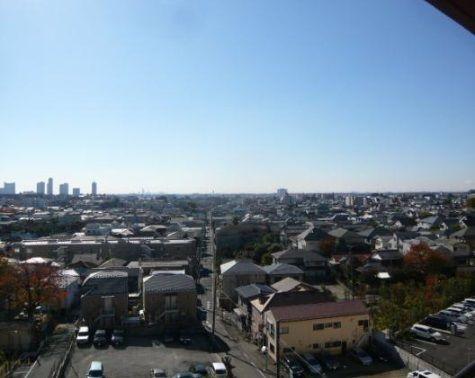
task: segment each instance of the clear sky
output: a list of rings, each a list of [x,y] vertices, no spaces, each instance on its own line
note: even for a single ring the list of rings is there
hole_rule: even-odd
[[[178,0],[123,1],[117,0],[0,0],[0,181],[16,181],[18,190],[33,190],[37,181],[55,177],[55,192],[60,181],[90,191],[90,182],[97,179],[100,192],[136,192],[142,189],[155,192],[272,192],[283,186],[294,192],[337,191],[463,190],[475,187],[475,37],[423,0],[363,0],[359,1],[289,0],[184,1]]]

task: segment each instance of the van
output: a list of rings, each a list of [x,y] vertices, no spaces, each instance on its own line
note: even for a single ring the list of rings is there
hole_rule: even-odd
[[[436,342],[444,341],[444,339],[441,333],[436,331],[432,328],[425,325],[415,323],[410,330],[414,335],[424,339]]]
[[[224,363],[219,362],[215,362],[211,364],[211,375],[212,377],[223,378],[227,377],[227,370],[224,364]]]
[[[86,376],[86,378],[104,378],[104,371],[102,362],[98,361],[92,361],[90,367]]]

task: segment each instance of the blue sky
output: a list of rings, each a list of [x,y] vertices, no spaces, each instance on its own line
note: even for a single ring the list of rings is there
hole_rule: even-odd
[[[36,182],[54,176],[55,186],[62,181],[89,191],[91,180],[97,180],[100,192],[136,192],[140,190],[171,192],[272,192],[283,186],[294,192],[335,191],[463,190],[475,187],[475,37],[422,0],[273,1],[194,1],[0,0],[0,136],[2,140],[0,181],[16,181],[18,190],[32,190]]]

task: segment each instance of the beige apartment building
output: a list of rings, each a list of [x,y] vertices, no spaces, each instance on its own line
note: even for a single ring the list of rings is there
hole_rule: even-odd
[[[369,330],[370,326],[369,311],[361,300],[350,300],[339,302],[331,302],[275,307],[265,313],[265,333],[269,356],[276,362],[277,340],[276,328],[280,328],[279,348],[281,354],[293,350],[299,353],[311,352],[316,353],[324,351],[333,354],[340,354],[356,345]]]

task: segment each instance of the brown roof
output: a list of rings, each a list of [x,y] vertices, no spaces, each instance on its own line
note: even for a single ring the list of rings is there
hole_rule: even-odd
[[[303,320],[355,315],[364,315],[369,313],[369,311],[361,300],[347,300],[349,301],[333,302],[328,302],[298,305],[274,307],[270,310],[277,321]]]

